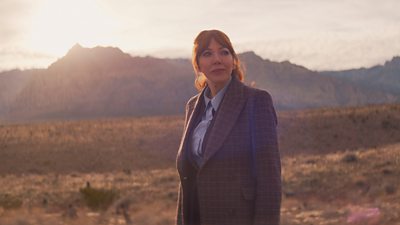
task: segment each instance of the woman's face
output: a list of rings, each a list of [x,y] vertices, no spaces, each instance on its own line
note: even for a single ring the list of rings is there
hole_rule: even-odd
[[[217,87],[218,89],[224,86],[229,80],[232,73],[234,61],[231,53],[228,48],[224,47],[217,42],[213,39],[212,39],[207,49],[203,51],[200,55],[198,60],[199,66],[199,71],[203,73],[206,76],[208,85],[211,86]]]

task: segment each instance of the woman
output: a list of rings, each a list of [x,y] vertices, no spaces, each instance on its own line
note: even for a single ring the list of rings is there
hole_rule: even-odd
[[[189,100],[186,106],[186,114],[184,131],[177,157],[177,167],[180,178],[180,185],[177,214],[177,224],[188,225],[233,225],[268,224],[279,225],[281,196],[281,171],[276,129],[277,119],[270,95],[265,91],[248,87],[242,83],[244,76],[240,66],[240,62],[227,35],[217,30],[204,30],[195,38],[193,51],[192,62],[196,75],[195,86],[201,92]]]

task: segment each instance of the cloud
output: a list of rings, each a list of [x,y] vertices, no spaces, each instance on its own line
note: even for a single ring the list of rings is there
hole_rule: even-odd
[[[263,41],[242,43],[237,46],[239,51],[247,51],[252,50],[266,59],[277,61],[282,61],[287,60],[314,70],[339,70],[363,67],[370,67],[384,62],[391,59],[393,56],[400,55],[400,31],[389,29],[378,33],[371,33],[368,35],[350,36],[343,34],[320,34],[308,37],[272,39]]]
[[[22,49],[8,48],[4,48],[0,50],[0,60],[1,64],[0,71],[9,70],[18,68],[19,69],[41,68],[45,68],[57,59],[53,56],[48,55],[38,52],[33,52],[28,50]]]
[[[35,8],[33,1],[25,0],[2,0],[0,4],[0,34],[1,32],[0,41],[1,45],[6,46],[9,44],[20,40],[24,34],[24,31],[29,24],[29,20]],[[39,0],[35,2],[37,4],[41,1]]]

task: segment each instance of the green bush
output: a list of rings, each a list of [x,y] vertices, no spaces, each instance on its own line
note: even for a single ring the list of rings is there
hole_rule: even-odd
[[[101,188],[84,187],[86,188],[81,188],[80,191],[87,206],[93,210],[104,210],[108,208],[118,196],[118,192],[114,190],[100,189]]]

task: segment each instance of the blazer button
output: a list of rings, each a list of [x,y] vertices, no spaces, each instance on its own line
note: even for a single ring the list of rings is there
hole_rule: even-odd
[[[184,175],[183,180],[187,180],[188,178],[189,177],[185,176]]]

